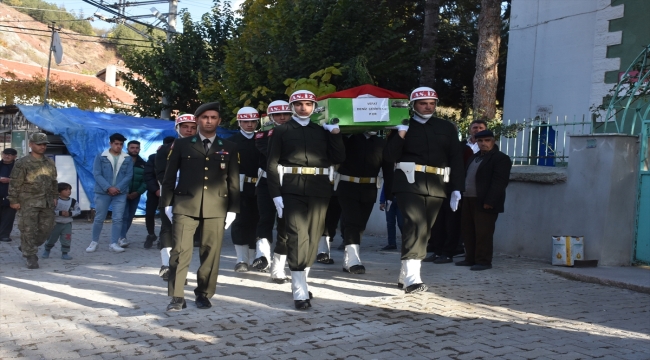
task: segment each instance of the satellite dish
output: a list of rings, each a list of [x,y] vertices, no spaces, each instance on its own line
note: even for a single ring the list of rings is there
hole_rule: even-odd
[[[55,60],[55,61],[57,65],[61,63],[63,55],[63,49],[58,32],[54,32],[53,34],[52,45],[52,49],[54,54]]]

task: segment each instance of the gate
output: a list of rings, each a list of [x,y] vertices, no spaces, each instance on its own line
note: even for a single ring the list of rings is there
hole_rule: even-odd
[[[649,146],[650,134],[650,120],[646,120],[642,122],[641,144],[639,157],[640,161],[638,189],[636,229],[635,253],[634,257],[636,262],[646,263],[650,263],[650,150]]]

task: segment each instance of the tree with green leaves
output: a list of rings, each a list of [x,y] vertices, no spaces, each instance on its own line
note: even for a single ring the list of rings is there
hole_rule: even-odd
[[[225,67],[225,82],[222,87],[229,90],[224,98],[233,108],[239,104],[241,94],[264,85],[276,98],[285,97],[285,79],[304,78],[321,69],[325,69],[339,62],[345,76],[341,76],[331,83],[338,88],[347,88],[367,83],[372,83],[398,91],[408,92],[417,81],[419,58],[419,40],[412,30],[420,20],[412,16],[419,9],[417,1],[375,0],[338,0],[310,1],[280,0],[248,0],[243,3],[240,13],[242,20],[237,36],[229,41]]]
[[[235,20],[228,2],[221,6],[220,0],[215,0],[211,14],[204,14],[200,22],[193,22],[189,13],[181,13],[184,32],[174,36],[172,41],[167,43],[162,39],[153,40],[150,44],[150,48],[145,51],[135,48],[123,52],[125,64],[129,70],[124,76],[126,88],[137,96],[134,111],[143,116],[159,117],[164,107],[184,113],[193,113],[202,102],[216,100],[213,96],[219,91],[200,97],[201,84],[210,80],[211,69],[219,68],[225,57],[225,41],[231,35]],[[163,94],[169,99],[169,105],[165,106],[161,101]],[[213,77],[213,81],[219,81],[218,77]]]

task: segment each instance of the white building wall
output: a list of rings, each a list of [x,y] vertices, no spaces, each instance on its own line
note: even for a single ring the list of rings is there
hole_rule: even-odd
[[[605,71],[616,70],[620,67],[618,59],[606,59],[606,46],[620,43],[621,33],[608,33],[608,20],[623,16],[623,6],[611,7],[609,0],[512,0],[512,5],[506,85],[504,104],[504,120],[519,120],[536,116],[537,106],[551,105],[553,109],[551,116],[569,116],[571,120],[576,116],[581,119],[582,115],[589,115],[589,109],[608,86],[603,85]]]

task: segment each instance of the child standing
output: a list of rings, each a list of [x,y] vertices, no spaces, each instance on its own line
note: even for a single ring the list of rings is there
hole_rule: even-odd
[[[58,184],[59,197],[55,211],[55,226],[50,236],[45,245],[45,249],[41,258],[48,258],[51,250],[59,239],[61,243],[62,259],[71,261],[72,257],[68,254],[70,250],[73,217],[79,215],[81,211],[76,200],[70,197],[72,188],[70,184],[62,182]]]

